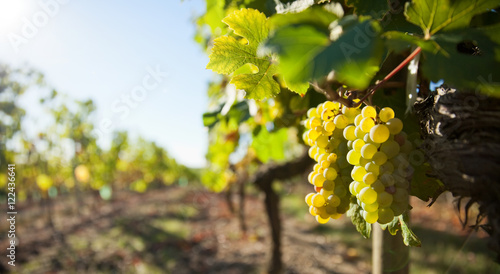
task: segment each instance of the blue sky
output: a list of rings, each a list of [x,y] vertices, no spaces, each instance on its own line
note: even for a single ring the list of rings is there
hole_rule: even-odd
[[[205,6],[202,0],[139,1],[95,0],[0,0],[0,62],[17,67],[26,66],[34,68],[45,74],[47,82],[59,91],[77,99],[93,99],[97,105],[96,125],[102,134],[98,141],[105,146],[109,143],[112,130],[126,129],[134,136],[142,136],[160,144],[182,163],[194,167],[204,166],[207,146],[207,131],[203,128],[201,116],[207,106],[206,89],[212,73],[204,68],[209,58],[193,40],[195,29],[192,19],[204,11]],[[48,118],[40,114],[37,105],[40,90],[32,90],[24,95],[20,103],[28,112],[27,122],[32,132],[41,131]]]

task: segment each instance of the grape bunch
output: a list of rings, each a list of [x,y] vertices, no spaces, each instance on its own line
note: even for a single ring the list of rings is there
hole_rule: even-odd
[[[390,107],[382,108],[378,114],[375,108],[371,106],[367,106],[362,109],[361,114],[357,115],[353,125],[344,129],[344,135],[348,142],[347,161],[354,166],[351,173],[352,181],[349,186],[350,193],[356,196],[357,202],[363,209],[361,213],[366,222],[385,224],[390,222],[397,216],[403,213],[408,207],[408,191],[409,183],[408,179],[409,169],[408,154],[412,148],[411,143],[406,140],[406,134],[402,132],[403,124],[401,120],[394,117],[394,112]]]
[[[308,181],[313,185],[315,192],[309,193],[305,199],[309,207],[309,211],[319,223],[326,223],[330,218],[337,219],[349,209],[351,194],[362,209],[361,213],[366,222],[385,224],[408,209],[408,191],[409,183],[408,179],[411,169],[409,165],[408,156],[412,149],[412,144],[407,139],[406,133],[402,132],[403,124],[401,120],[395,117],[394,111],[388,107],[381,109],[377,116],[377,110],[371,106],[367,106],[362,109],[358,108],[348,108],[338,103],[327,101],[314,108],[309,109],[307,113],[308,118],[303,122],[308,130],[304,132],[303,139],[306,144],[310,146],[309,156],[317,162],[308,177]]]
[[[345,128],[354,123],[355,117],[362,112],[357,108],[348,108],[337,103],[327,101],[314,108],[309,109],[307,113],[308,119],[304,121],[305,126],[308,130],[304,133],[303,138],[304,142],[310,146],[309,152],[309,156],[317,162],[314,166],[313,171],[308,175],[308,180],[314,187],[315,192],[309,193],[306,197],[306,202],[309,206],[309,211],[316,219],[320,223],[326,223],[330,218],[337,219],[349,209],[350,195],[348,188],[351,181],[350,174],[351,165],[347,162],[346,157],[348,150],[347,141],[343,134]]]

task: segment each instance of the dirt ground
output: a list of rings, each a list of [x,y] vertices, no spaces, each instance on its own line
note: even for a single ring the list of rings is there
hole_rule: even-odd
[[[265,273],[270,254],[270,240],[266,217],[262,203],[263,197],[257,194],[248,195],[246,201],[246,221],[248,228],[246,234],[241,231],[237,217],[229,211],[224,195],[211,193],[197,187],[176,187],[172,186],[139,194],[125,191],[115,194],[112,201],[107,202],[94,195],[86,195],[82,206],[78,206],[73,196],[60,196],[52,201],[52,226],[48,220],[47,204],[41,201],[18,204],[16,231],[19,241],[16,251],[16,267],[8,266],[4,254],[1,259],[0,272],[33,273]],[[347,218],[325,225],[317,225],[307,213],[306,205],[300,199],[284,198],[281,204],[283,211],[283,258],[285,265],[285,273],[370,273],[370,241],[357,234]],[[451,202],[447,211],[441,207],[425,208],[425,203],[413,201],[414,208],[411,221],[423,230],[431,228],[438,233],[447,233],[461,238],[471,232],[463,229]],[[8,246],[6,222],[1,222],[0,250],[5,250]],[[448,202],[444,197],[440,203],[444,204]],[[483,238],[483,234],[479,233],[476,237]]]

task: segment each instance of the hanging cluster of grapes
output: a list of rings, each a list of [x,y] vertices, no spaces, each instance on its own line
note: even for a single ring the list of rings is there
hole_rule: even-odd
[[[394,117],[394,111],[388,107],[381,109],[377,116],[377,110],[371,106],[367,106],[362,109],[358,108],[348,108],[338,103],[328,101],[308,110],[308,119],[304,121],[307,130],[303,136],[304,142],[310,146],[309,156],[317,162],[308,178],[309,182],[314,185],[315,193],[311,193],[306,196],[306,202],[310,208],[310,212],[319,223],[326,223],[330,218],[337,219],[348,210],[351,195],[356,197],[357,202],[362,208],[361,214],[367,223],[375,223],[386,224],[408,209],[409,166],[408,155],[412,149],[412,143],[407,141],[406,134],[402,132],[403,124],[401,120]]]

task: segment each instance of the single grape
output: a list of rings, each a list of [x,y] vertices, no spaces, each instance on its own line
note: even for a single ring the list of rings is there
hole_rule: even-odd
[[[365,119],[367,117],[375,119],[377,115],[376,109],[372,106],[367,106],[363,108],[361,113]]]
[[[377,192],[369,187],[364,187],[359,193],[359,197],[360,201],[366,204],[370,204],[376,202],[377,200]]]
[[[360,153],[362,148],[365,144],[365,142],[364,141],[360,139],[356,139],[353,143],[353,150],[359,153]]]
[[[386,224],[390,222],[394,219],[394,213],[392,209],[390,208],[380,208],[378,211],[378,223],[381,224]]]
[[[351,178],[356,181],[360,182],[363,181],[363,178],[367,172],[366,171],[364,167],[360,166],[354,166],[351,172]]]
[[[325,180],[326,180],[324,176],[323,175],[318,173],[319,174],[316,174],[313,178],[313,183],[315,186],[322,187]]]
[[[362,130],[360,126],[356,126],[355,129],[355,137],[358,139],[363,139],[363,137],[364,137],[366,133]]]
[[[383,143],[389,139],[390,134],[389,130],[386,125],[380,124],[378,124],[371,128],[370,133],[370,139],[377,143]]]
[[[335,125],[333,121],[328,121],[324,123],[323,127],[326,132],[333,132],[335,129]]]
[[[369,172],[365,174],[363,178],[363,182],[368,185],[370,185],[374,183],[377,179],[377,177],[374,173],[370,172]]]
[[[339,197],[334,195],[330,195],[327,200],[328,204],[333,205],[331,206],[338,207],[340,205],[341,201]]]
[[[334,119],[335,127],[339,129],[343,129],[348,125],[349,121],[347,117],[345,115],[341,114],[339,115],[337,115]]]
[[[310,117],[318,117],[318,115],[316,111],[316,108],[310,108],[307,112],[307,116]]]
[[[371,128],[372,128],[376,125],[375,124],[374,120],[370,117],[366,117],[362,119],[359,126],[363,132],[367,133],[370,132]]]
[[[386,108],[382,108],[379,113],[379,117],[382,122],[386,122],[395,117],[395,114],[392,108],[388,107],[384,107]]]
[[[324,206],[324,205],[326,201],[323,195],[322,195],[318,193],[316,195],[315,193],[313,197],[312,198],[312,205],[315,207],[320,207]]]
[[[323,109],[322,113],[321,114],[321,119],[325,121],[327,121],[331,120],[331,119],[334,115],[333,111],[328,109]]]
[[[381,143],[380,151],[386,154],[388,159],[390,159],[398,155],[400,151],[400,147],[398,143],[396,141],[392,140],[388,140],[388,141],[382,144]]]
[[[355,126],[357,127],[360,123],[363,118],[364,118],[362,114],[358,114],[355,118],[354,123]]]
[[[378,151],[373,155],[372,160],[373,163],[379,166],[383,165],[387,160],[387,155],[385,153]]]
[[[308,206],[311,206],[312,204],[312,196],[316,194],[314,193],[310,193],[305,196],[305,201]]]
[[[363,203],[361,205],[364,211],[369,212],[374,212],[378,210],[379,206],[380,205],[376,202],[375,202],[371,204],[367,204]]]
[[[373,158],[374,154],[377,152],[377,149],[375,145],[368,143],[361,148],[361,154],[363,158],[368,159],[368,160]]]
[[[369,186],[378,193],[383,193],[381,192],[385,191],[385,187],[381,181],[380,180],[376,180],[372,185]]]
[[[358,164],[361,157],[361,154],[358,152],[354,150],[350,150],[347,155],[347,159],[348,163],[352,165],[356,165]]]
[[[334,190],[335,186],[335,182],[331,180],[325,180],[325,182],[323,184],[323,189],[331,191]]]
[[[364,166],[367,172],[370,172],[377,176],[380,174],[380,167],[372,162],[370,162],[364,165]]]
[[[321,224],[326,224],[329,220],[331,218],[327,217],[329,218],[323,218],[318,215],[315,216],[317,222]]]
[[[334,163],[336,162],[338,157],[337,154],[333,153],[330,153],[327,158],[327,161],[331,162],[329,163]]]
[[[380,207],[387,207],[391,205],[393,201],[393,196],[390,194],[384,191],[379,193],[378,194],[377,201]]]
[[[338,213],[337,212],[337,207],[330,204],[327,204],[325,207],[325,212],[330,215]]]
[[[376,222],[377,222],[378,218],[378,211],[372,212],[363,211],[363,213],[362,215],[366,222],[372,224]]]
[[[356,139],[355,132],[356,127],[352,125],[348,126],[343,130],[343,135],[346,140],[353,141]]]
[[[389,120],[388,120],[386,124],[386,125],[390,132],[390,134],[395,135],[401,132],[402,128],[403,128],[403,124],[401,120],[397,118],[393,118]]]

